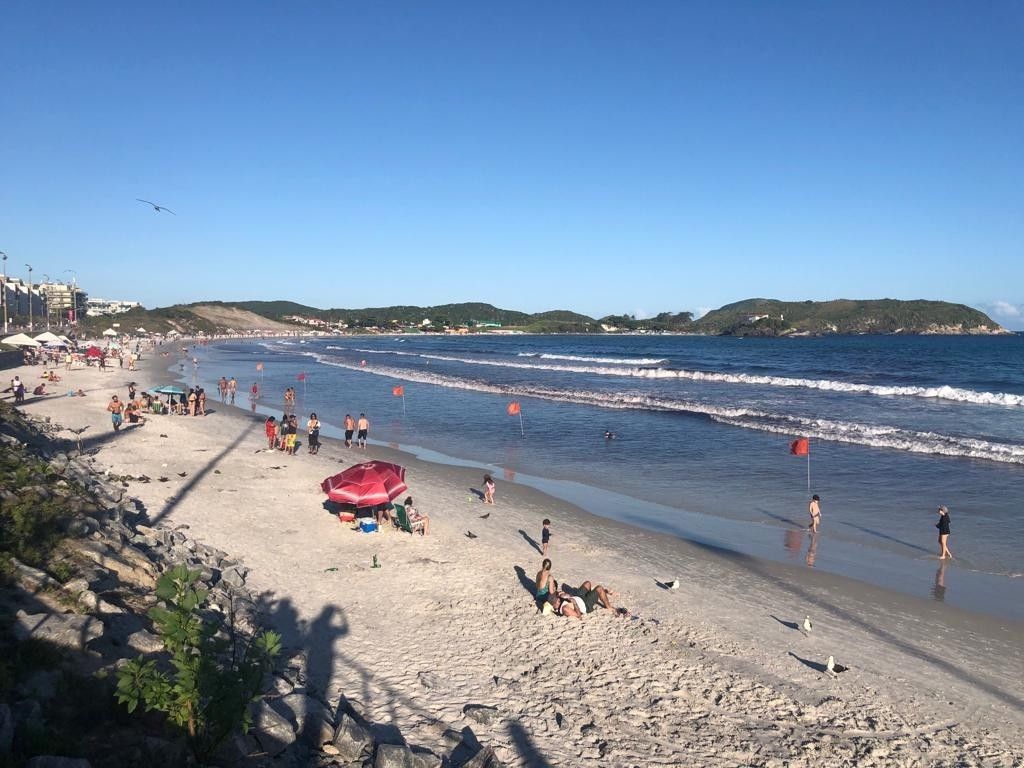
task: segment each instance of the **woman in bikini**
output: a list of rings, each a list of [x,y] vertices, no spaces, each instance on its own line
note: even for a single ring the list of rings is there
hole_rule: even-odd
[[[535,582],[535,596],[537,603],[539,609],[543,607],[543,603],[548,601],[552,596],[557,595],[558,589],[557,581],[551,576],[552,563],[550,559],[544,558],[541,569],[538,573]]]

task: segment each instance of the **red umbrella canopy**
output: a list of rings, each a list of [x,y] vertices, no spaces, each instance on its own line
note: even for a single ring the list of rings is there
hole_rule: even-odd
[[[396,464],[380,461],[371,461],[350,467],[342,472],[326,479],[322,482],[321,487],[331,501],[351,504],[361,507],[383,504],[393,500],[408,489],[404,480],[405,468]]]
[[[87,357],[101,357],[103,353],[98,347],[94,346],[90,346],[87,351],[86,354]]]

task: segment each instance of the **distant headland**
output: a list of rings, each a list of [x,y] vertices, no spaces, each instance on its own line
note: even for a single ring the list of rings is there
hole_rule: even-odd
[[[925,300],[840,300],[797,302],[755,298],[728,304],[695,319],[690,311],[664,312],[650,318],[637,318],[631,315],[609,315],[598,319],[564,309],[531,314],[500,308],[484,303],[463,303],[424,307],[406,305],[356,309],[321,309],[288,301],[201,302],[153,309],[137,308],[115,316],[121,328],[144,327],[151,332],[213,333],[246,332],[392,333],[405,332],[468,333],[677,333],[726,336],[758,336],[767,337],[878,334],[990,335],[1010,333],[984,313],[962,304]],[[91,325],[108,327],[113,317],[89,318],[86,331],[96,330]]]

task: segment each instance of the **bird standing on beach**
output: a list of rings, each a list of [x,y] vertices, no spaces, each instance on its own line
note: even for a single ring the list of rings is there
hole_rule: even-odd
[[[826,671],[830,676],[835,677],[840,673],[847,671],[848,667],[836,663],[833,656],[831,655],[827,658]]]
[[[805,618],[802,624],[802,630],[805,635],[809,635],[812,629],[812,623],[808,614]]]
[[[674,580],[667,582],[667,587],[674,590],[680,588],[680,583],[678,579],[674,579]]]
[[[157,213],[165,211],[172,214],[172,215],[176,215],[174,211],[170,210],[170,209],[147,200],[137,198],[136,200],[150,205],[151,205]]]
[[[465,535],[466,535],[467,538],[474,539],[479,537],[471,531],[467,531]]]

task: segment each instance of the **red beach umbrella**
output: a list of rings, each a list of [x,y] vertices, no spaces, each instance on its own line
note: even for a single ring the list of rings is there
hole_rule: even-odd
[[[405,468],[396,464],[380,461],[371,461],[353,466],[323,481],[321,487],[331,501],[352,504],[358,507],[363,507],[384,504],[393,500],[409,488],[404,481]]]
[[[86,357],[102,357],[103,353],[101,349],[95,346],[90,346],[86,352]]]

